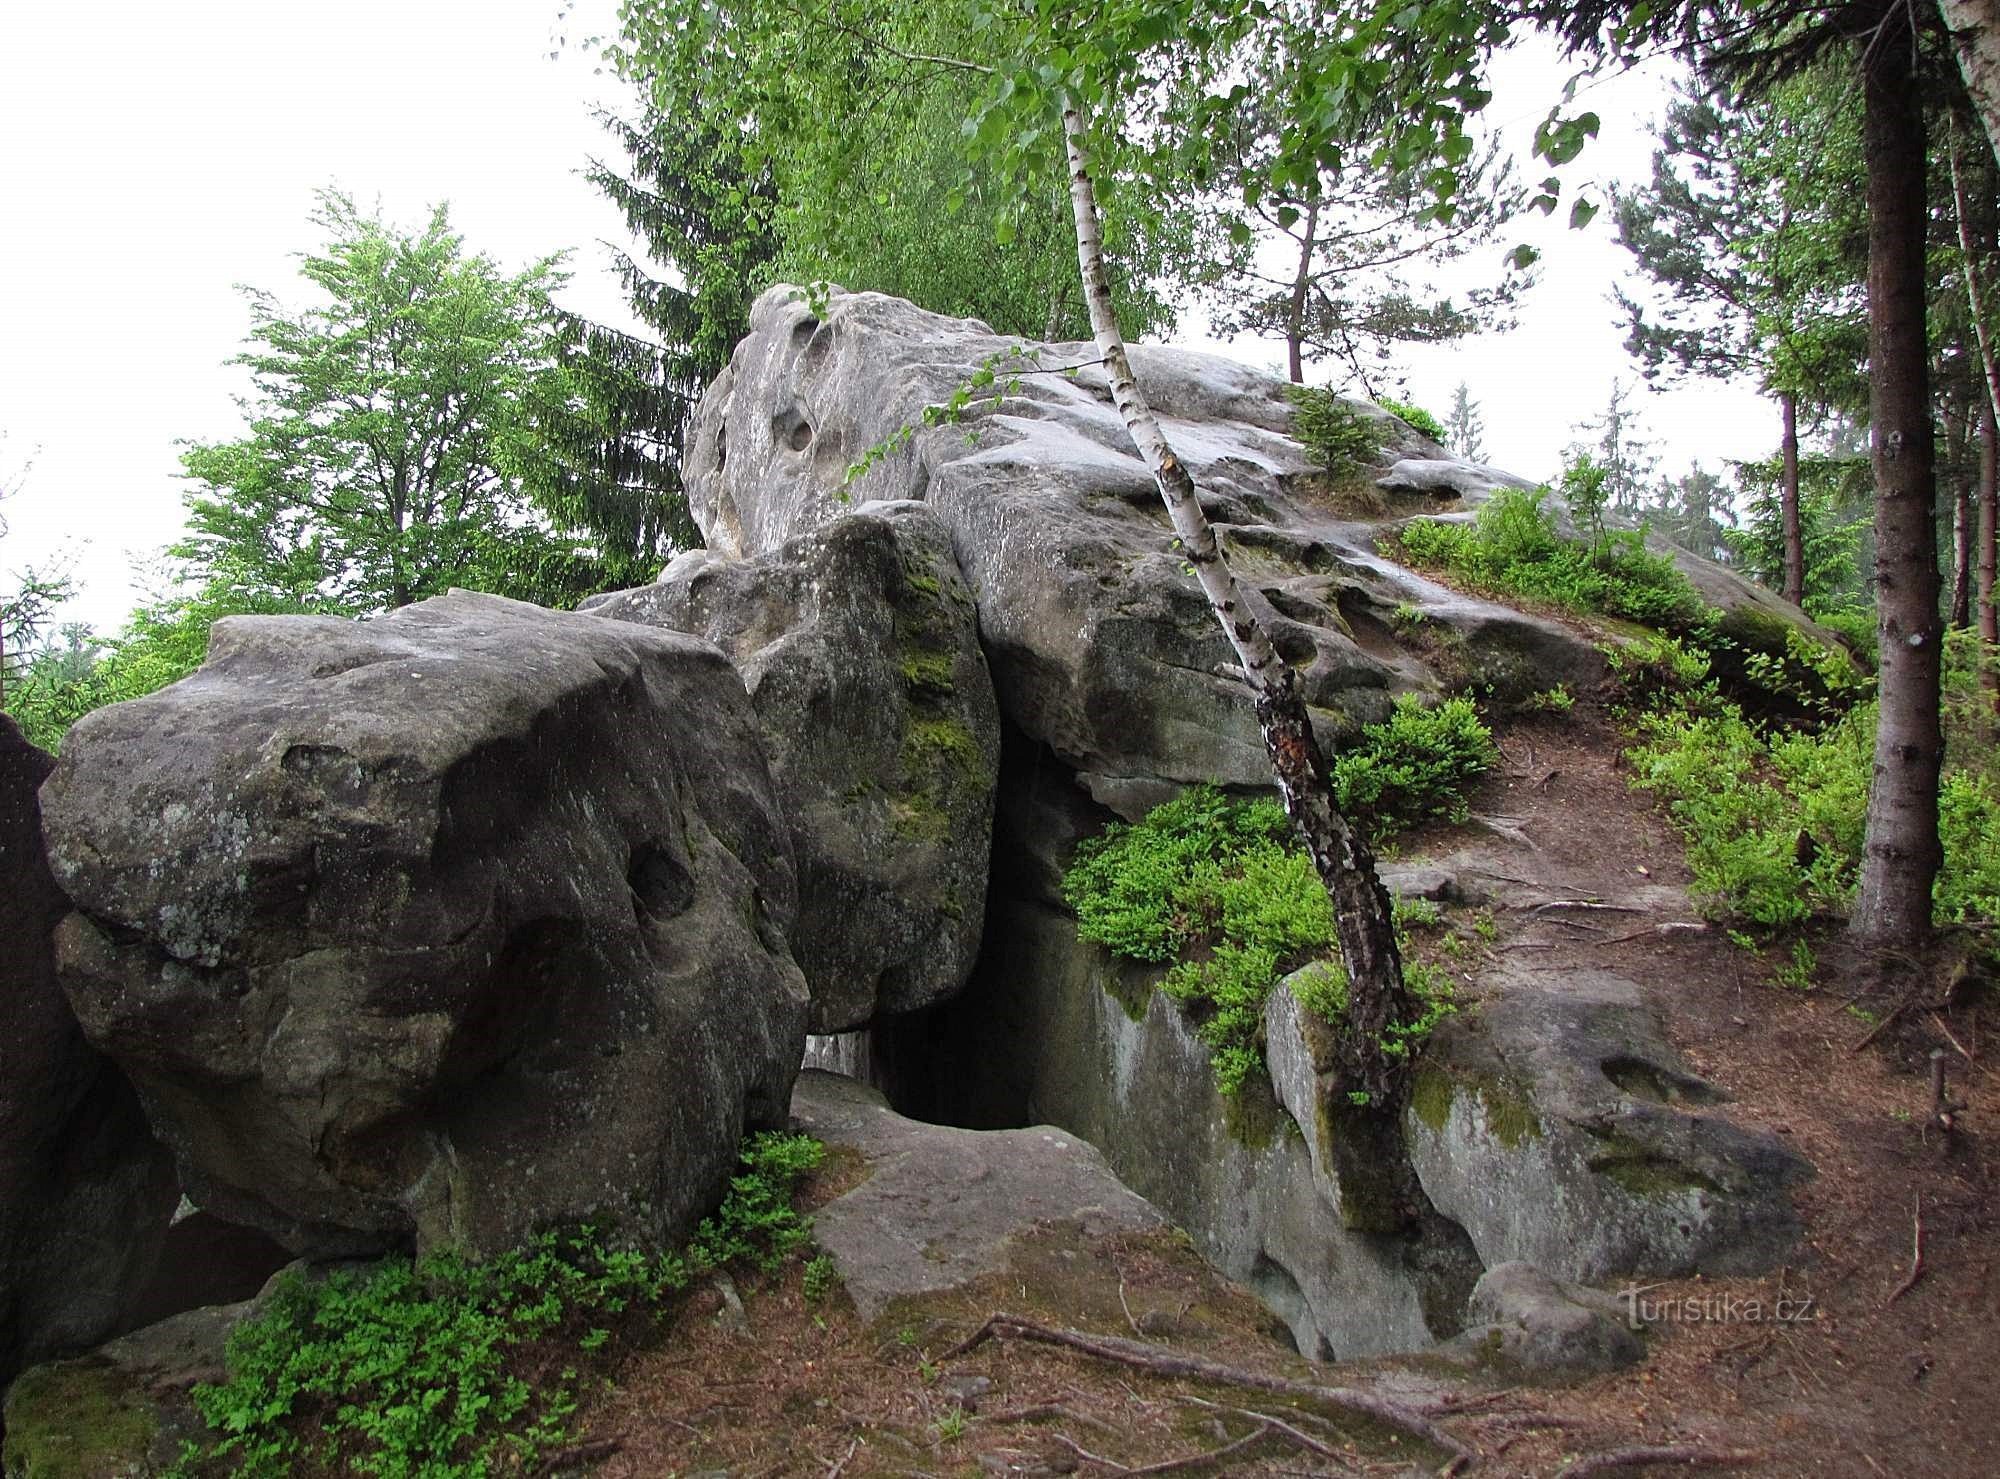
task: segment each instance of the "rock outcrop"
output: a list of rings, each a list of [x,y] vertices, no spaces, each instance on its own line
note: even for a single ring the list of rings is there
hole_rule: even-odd
[[[169,1154],[153,1140],[132,1088],[112,1064],[89,1046],[56,981],[51,935],[69,904],[51,876],[44,854],[37,791],[56,761],[27,742],[11,719],[0,713],[0,1390],[21,1367],[50,1354],[81,1349],[129,1326],[155,1265],[178,1198]]]
[[[1092,1241],[1117,1233],[1161,1228],[1160,1211],[1118,1182],[1098,1150],[1075,1135],[1044,1126],[1002,1131],[976,1131],[919,1123],[892,1112],[879,1092],[846,1078],[808,1070],[798,1080],[792,1107],[797,1127],[828,1144],[858,1152],[869,1173],[859,1185],[815,1212],[814,1241],[834,1259],[850,1297],[865,1318],[874,1318],[896,1300],[954,1289],[1001,1270],[1010,1241],[1050,1223],[1068,1223]]]
[[[1270,773],[1243,684],[1227,675],[1234,657],[1177,551],[1151,477],[1131,446],[1089,345],[1030,345],[875,294],[834,292],[818,314],[799,291],[779,286],[757,300],[750,334],[701,405],[686,454],[690,503],[715,553],[750,560],[873,501],[920,498],[946,526],[975,602],[1003,716],[1028,739],[1047,747],[1122,811],[1142,810],[1164,781],[1267,785]],[[1596,650],[1559,624],[1457,595],[1376,555],[1373,522],[1349,516],[1348,489],[1330,487],[1289,433],[1292,412],[1281,381],[1221,357],[1136,345],[1132,358],[1279,649],[1298,667],[1319,723],[1335,737],[1385,716],[1398,692],[1439,690],[1441,676],[1524,691],[1600,672]],[[975,401],[961,423],[925,425],[925,408],[945,405],[984,362],[996,366],[998,401]],[[1388,413],[1355,402],[1385,437],[1384,467],[1403,453],[1435,457],[1438,450]],[[1420,615],[1433,636],[1431,655],[1396,640],[1399,620]],[[1448,493],[1417,496],[1420,509],[1455,507]],[[875,452],[870,467],[849,486],[847,469]]]
[[[1740,1129],[1715,1110],[1723,1096],[1690,1070],[1664,1039],[1660,1021],[1633,982],[1601,971],[1572,970],[1554,987],[1501,968],[1486,979],[1493,996],[1473,1018],[1444,1024],[1420,1068],[1408,1127],[1412,1158],[1437,1209],[1464,1227],[1487,1267],[1524,1260],[1555,1276],[1586,1283],[1618,1278],[1761,1273],[1783,1261],[1802,1230],[1788,1193],[1812,1168],[1772,1135]]]
[[[919,503],[876,503],[791,540],[767,556],[740,562],[699,550],[677,558],[655,583],[593,603],[594,614],[707,636],[735,661],[748,689],[796,850],[800,906],[791,941],[813,995],[812,1032],[832,1034],[861,1026],[878,1014],[912,1011],[955,993],[970,975],[981,937],[1000,741],[998,717],[973,607],[943,526]]]
[[[232,618],[216,625],[205,667],[162,693],[93,713],[73,730],[42,796],[50,859],[75,908],[56,930],[61,984],[92,1042],[128,1072],[199,1205],[311,1254],[359,1253],[414,1240],[490,1252],[556,1219],[604,1215],[640,1238],[677,1234],[713,1204],[747,1125],[782,1124],[804,1037],[807,993],[786,941],[797,906],[789,837],[742,684],[717,649],[695,638],[456,592],[367,623],[311,618]]]

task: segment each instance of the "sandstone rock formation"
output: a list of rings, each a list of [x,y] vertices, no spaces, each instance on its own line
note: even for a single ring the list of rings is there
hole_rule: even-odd
[[[0,1390],[22,1366],[53,1353],[81,1349],[129,1325],[178,1201],[169,1155],[153,1140],[130,1085],[113,1065],[89,1046],[56,982],[50,933],[68,906],[44,859],[37,790],[56,762],[27,742],[9,717],[0,714]]]
[[[847,1078],[807,1070],[798,1080],[792,1108],[798,1127],[826,1143],[858,1152],[871,1173],[859,1185],[815,1213],[814,1240],[835,1260],[849,1294],[864,1317],[872,1319],[897,1299],[959,1287],[1001,1268],[1009,1240],[1051,1222],[1073,1222],[1087,1239],[1163,1226],[1161,1212],[1118,1182],[1099,1151],[1076,1136],[1046,1126],[983,1132],[918,1123],[892,1111],[879,1093]]]
[[[456,592],[366,623],[311,618],[234,618],[217,625],[205,667],[158,695],[94,712],[73,730],[42,798],[51,862],[76,908],[57,929],[60,981],[92,1042],[128,1071],[200,1206],[316,1255],[445,1242],[490,1252],[557,1218],[606,1215],[639,1237],[682,1232],[721,1189],[745,1126],[782,1123],[804,1036],[807,995],[785,940],[797,907],[789,838],[742,686],[724,656],[699,639]]]
[[[1810,1166],[1772,1135],[1740,1129],[1715,1109],[1722,1096],[1692,1071],[1665,1041],[1658,1017],[1632,982],[1605,972],[1569,971],[1555,987],[1503,968],[1487,979],[1496,993],[1474,1018],[1444,1024],[1420,1068],[1409,1127],[1412,1158],[1438,1210],[1463,1225],[1487,1266],[1526,1260],[1554,1276],[1577,1281],[1763,1272],[1783,1261],[1802,1230],[1788,1191],[1810,1174]]]
[[[1160,781],[1268,785],[1269,771],[1243,685],[1225,674],[1233,655],[1177,553],[1152,480],[1131,446],[1088,345],[1029,346],[876,294],[834,292],[818,315],[797,290],[775,287],[757,300],[750,334],[701,405],[687,454],[689,498],[713,552],[751,559],[872,501],[920,498],[947,526],[974,600],[1003,715],[1031,741],[1045,745],[1123,810],[1142,810]],[[1330,736],[1384,717],[1398,691],[1436,691],[1440,674],[1523,689],[1597,673],[1598,653],[1559,624],[1454,594],[1374,553],[1372,523],[1349,516],[1349,488],[1332,488],[1288,434],[1292,412],[1280,381],[1222,357],[1137,345],[1133,362],[1280,648],[1301,670],[1308,698]],[[975,401],[962,424],[924,425],[925,408],[942,405],[988,360],[997,365],[999,402]],[[1388,414],[1356,402],[1385,435],[1385,460],[1438,450]],[[1398,615],[1422,613],[1449,660],[1434,662],[1395,640]],[[846,470],[874,450],[881,454],[849,488]],[[1417,509],[1452,508],[1453,501],[1419,494]]]
[[[972,971],[983,923],[1000,727],[974,612],[943,525],[920,503],[875,503],[789,541],[770,555],[742,562],[699,550],[677,558],[655,583],[592,604],[596,615],[694,633],[714,641],[736,662],[749,692],[797,852],[799,911],[791,942],[813,995],[812,1032],[833,1033],[861,1026],[879,1013],[912,1011],[958,991]]]

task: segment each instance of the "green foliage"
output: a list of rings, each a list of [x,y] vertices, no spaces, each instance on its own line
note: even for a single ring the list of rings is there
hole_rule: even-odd
[[[1869,702],[1817,734],[1760,732],[1731,704],[1707,714],[1656,713],[1638,721],[1638,741],[1628,753],[1637,784],[1660,795],[1685,840],[1696,892],[1711,914],[1768,932],[1791,928],[1818,917],[1844,915],[1851,902],[1861,863],[1868,789],[1872,770],[1876,707]],[[1990,777],[1954,764],[1944,776],[1938,805],[1946,860],[1934,889],[1935,914],[1940,922],[2000,921],[2000,791]]]
[[[1377,400],[1378,405],[1430,439],[1441,444],[1446,442],[1447,433],[1444,424],[1431,413],[1416,405],[1387,397],[1382,397]]]
[[[257,602],[240,589],[222,585],[168,597],[137,609],[119,636],[107,642],[78,631],[66,647],[40,651],[7,692],[7,706],[31,741],[50,751],[59,750],[63,736],[82,715],[107,704],[141,697],[188,675],[204,660],[211,626],[224,616],[248,614],[287,614],[298,609],[276,601]]]
[[[399,232],[336,192],[323,192],[315,219],[329,239],[300,269],[320,300],[316,306],[289,311],[272,294],[251,290],[251,345],[237,360],[252,372],[249,434],[235,442],[189,445],[182,462],[196,488],[187,499],[190,534],[173,550],[205,585],[225,581],[249,603],[360,615],[406,604],[460,585],[560,606],[596,585],[598,573],[584,546],[551,532],[521,486],[537,443],[532,410],[553,368],[555,325],[548,295],[562,280],[553,258],[508,277],[484,256],[468,255],[440,206],[420,233]]]
[[[1577,611],[1602,613],[1668,629],[1686,628],[1704,611],[1699,597],[1668,556],[1650,552],[1638,531],[1605,531],[1594,544],[1564,537],[1546,505],[1548,489],[1507,489],[1495,493],[1471,523],[1415,519],[1397,535],[1403,552],[1413,563],[1444,571],[1472,589],[1546,603]],[[1586,518],[1594,496],[1601,516],[1602,479],[1582,459],[1570,469],[1574,495],[1583,497]]]
[[[1362,743],[1334,758],[1332,766],[1336,797],[1343,814],[1379,836],[1434,818],[1465,820],[1467,789],[1497,761],[1497,748],[1469,698],[1457,697],[1428,708],[1412,695],[1399,697],[1389,719],[1364,731]]]
[[[1381,450],[1383,430],[1366,412],[1335,395],[1330,389],[1292,384],[1286,391],[1294,407],[1292,433],[1329,477],[1343,481],[1373,462]]]
[[[802,1276],[802,1294],[808,1302],[819,1303],[830,1297],[841,1284],[841,1278],[837,1265],[829,1255],[819,1254],[806,1262]]]
[[[367,1474],[457,1479],[525,1469],[566,1439],[581,1396],[579,1366],[551,1363],[542,1354],[554,1348],[601,1356],[617,1328],[649,1319],[698,1272],[734,1261],[769,1270],[804,1243],[809,1229],[789,1203],[797,1181],[818,1164],[823,1148],[807,1137],[760,1133],[745,1142],[741,1170],[717,1214],[704,1223],[686,1257],[667,1252],[652,1256],[610,1245],[594,1227],[542,1234],[524,1247],[480,1263],[443,1251],[418,1260],[392,1259],[365,1271],[341,1270],[315,1282],[293,1275],[282,1282],[264,1309],[234,1332],[227,1347],[228,1380],[194,1389],[194,1404],[217,1438],[185,1455],[176,1472],[279,1476],[304,1468]]]
[[[1325,886],[1273,800],[1231,801],[1209,787],[1192,787],[1132,825],[1115,824],[1080,845],[1064,881],[1065,899],[1077,913],[1079,935],[1128,958],[1170,965],[1160,989],[1186,1010],[1206,1046],[1219,1089],[1232,1095],[1264,1064],[1260,1043],[1263,1008],[1272,985],[1288,972],[1335,949],[1332,913]],[[1344,811],[1382,829],[1464,812],[1464,788],[1494,762],[1493,742],[1466,699],[1427,710],[1405,699],[1389,720],[1365,731],[1362,743],[1335,761],[1335,784]],[[1318,1011],[1335,1021],[1345,1002],[1345,979],[1337,962],[1321,961],[1313,972]],[[1413,1032],[1405,1031],[1391,1051],[1406,1051]],[[1405,923],[1422,904],[1405,907]]]
[[[792,1192],[800,1181],[821,1164],[825,1147],[809,1136],[760,1131],[745,1141],[739,1169],[718,1212],[701,1224],[689,1248],[689,1262],[696,1268],[721,1268],[740,1263],[768,1273],[810,1241],[810,1227],[791,1207]]]
[[[1208,930],[1210,922],[1200,910],[1196,878],[1218,875],[1225,869],[1239,869],[1246,855],[1280,853],[1291,826],[1276,801],[1233,802],[1210,787],[1191,787],[1132,825],[1113,823],[1099,836],[1081,842],[1063,883],[1065,900],[1078,916],[1080,935],[1128,958],[1155,963],[1170,962]]]

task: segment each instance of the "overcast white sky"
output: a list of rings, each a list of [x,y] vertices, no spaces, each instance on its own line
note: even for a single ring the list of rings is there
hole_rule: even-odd
[[[340,7],[274,4],[269,0],[110,0],[87,15],[52,5],[8,4],[0,30],[0,394],[0,478],[34,457],[22,491],[0,508],[11,529],[0,549],[0,579],[68,551],[85,592],[66,616],[115,630],[136,598],[142,563],[181,530],[177,440],[229,438],[240,430],[240,372],[226,366],[249,324],[238,282],[297,299],[294,254],[316,244],[308,219],[314,190],[333,183],[408,224],[444,198],[468,244],[512,268],[554,250],[573,250],[569,307],[617,322],[623,306],[598,241],[622,235],[615,213],[575,174],[588,155],[609,149],[587,111],[592,96],[622,97],[574,45],[549,61],[551,37],[611,28],[612,0],[581,0],[565,22],[554,0],[346,0]],[[1534,477],[1550,474],[1574,423],[1600,409],[1613,376],[1633,377],[1607,293],[1625,258],[1601,223],[1585,234],[1540,221],[1516,234],[1545,248],[1543,276],[1512,334],[1413,357],[1413,397],[1443,415],[1461,378],[1483,405],[1492,460]],[[1641,405],[1673,467],[1765,453],[1772,414],[1746,390],[1653,395]],[[1606,129],[1573,172],[1580,179],[1642,177],[1662,92],[1656,79],[1605,84],[1589,96]],[[1559,80],[1546,60],[1503,61],[1492,118],[1523,144]],[[1277,351],[1245,342],[1232,352],[1275,366]]]

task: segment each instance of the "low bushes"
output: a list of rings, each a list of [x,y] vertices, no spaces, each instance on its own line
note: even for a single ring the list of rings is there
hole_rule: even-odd
[[[581,1395],[580,1371],[613,1347],[614,1333],[636,1323],[643,1332],[695,1275],[729,1265],[772,1271],[810,1240],[809,1224],[791,1207],[795,1186],[818,1165],[824,1148],[808,1137],[766,1133],[747,1139],[729,1194],[683,1253],[646,1254],[612,1246],[593,1228],[546,1234],[523,1248],[480,1263],[443,1251],[417,1261],[392,1259],[365,1271],[339,1271],[315,1283],[293,1277],[228,1341],[228,1380],[194,1389],[195,1406],[218,1438],[183,1451],[177,1474],[283,1475],[299,1469],[450,1479],[532,1467],[539,1455],[565,1441]]]
[[[1080,846],[1064,882],[1065,898],[1078,915],[1079,934],[1127,958],[1171,966],[1160,988],[1186,1010],[1209,1053],[1219,1088],[1233,1094],[1264,1064],[1260,1041],[1263,1005],[1272,986],[1289,971],[1334,951],[1333,918],[1325,889],[1276,800],[1229,800],[1211,787],[1193,787],[1132,825],[1114,824]],[[1351,819],[1380,833],[1432,817],[1464,817],[1467,789],[1495,761],[1494,743],[1468,700],[1453,700],[1429,710],[1406,698],[1387,722],[1367,729],[1362,743],[1333,763],[1338,800]],[[1345,982],[1336,958],[1315,973],[1312,1006],[1336,1022],[1345,1004]],[[1443,983],[1413,966],[1407,973],[1413,988],[1430,999],[1425,1028],[1443,1011]]]

